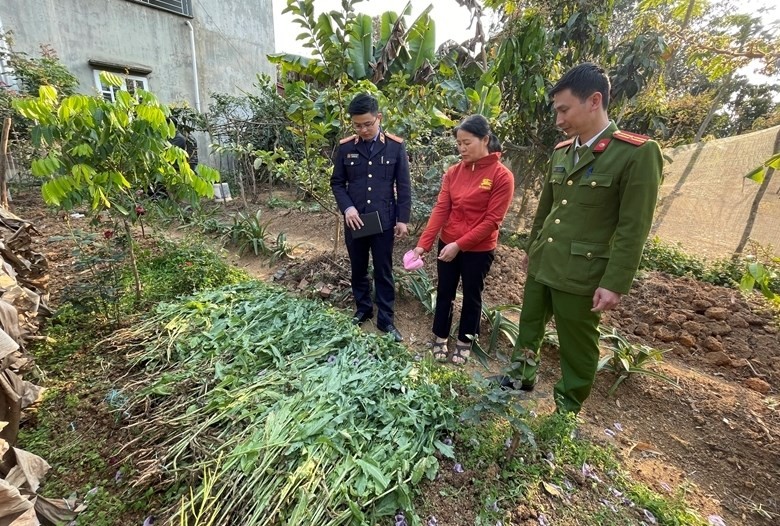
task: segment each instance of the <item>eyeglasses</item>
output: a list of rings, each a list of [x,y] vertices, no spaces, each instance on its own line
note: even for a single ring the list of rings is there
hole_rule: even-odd
[[[353,129],[358,130],[358,131],[362,129],[369,129],[374,126],[377,122],[379,118],[378,115],[374,120],[373,122],[369,123],[361,123],[363,124],[354,123],[353,121],[352,125]]]

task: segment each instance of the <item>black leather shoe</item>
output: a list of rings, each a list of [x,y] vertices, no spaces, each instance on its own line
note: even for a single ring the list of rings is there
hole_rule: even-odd
[[[379,329],[380,331],[391,335],[396,342],[402,342],[403,338],[401,333],[391,324]]]
[[[486,378],[492,383],[498,384],[499,387],[503,389],[511,389],[529,392],[533,391],[538,381],[538,377],[536,377],[532,380],[526,380],[518,381],[506,375],[497,375]]]
[[[356,312],[353,316],[352,321],[353,325],[360,325],[366,321],[370,320],[373,316],[373,312]]]

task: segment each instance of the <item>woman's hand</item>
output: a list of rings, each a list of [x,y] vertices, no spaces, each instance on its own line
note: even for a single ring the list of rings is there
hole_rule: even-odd
[[[413,253],[414,253],[416,257],[412,260],[414,261],[421,258],[425,251],[424,249],[420,247],[417,247],[413,249]]]
[[[453,260],[457,255],[460,251],[460,248],[455,241],[444,246],[438,255],[438,259],[445,262],[449,262]]]

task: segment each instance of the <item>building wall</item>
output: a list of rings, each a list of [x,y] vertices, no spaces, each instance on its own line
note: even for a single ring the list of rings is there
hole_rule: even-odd
[[[152,70],[148,76],[149,88],[165,103],[185,101],[196,108],[189,21],[193,27],[195,35],[200,97],[203,111],[207,110],[210,92],[237,94],[252,87],[258,73],[274,74],[274,69],[265,56],[274,51],[274,32],[271,0],[192,0],[193,19],[124,0],[1,0],[0,16],[5,30],[13,31],[14,50],[37,56],[41,44],[49,44],[54,48],[63,63],[80,79],[82,92],[95,93],[94,69],[87,63],[89,59],[122,64],[143,66]]]

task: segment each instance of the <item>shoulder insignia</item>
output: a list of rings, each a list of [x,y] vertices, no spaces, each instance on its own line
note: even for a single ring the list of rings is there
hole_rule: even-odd
[[[560,142],[556,145],[554,149],[558,149],[566,147],[573,143],[574,143],[575,138],[570,138],[570,139]]]
[[[342,144],[342,145],[354,140],[359,136],[356,135],[352,135],[348,137],[346,137],[340,140],[340,144]]]
[[[399,143],[403,143],[404,139],[396,135],[389,133],[385,132],[385,136],[390,139],[394,141]]]
[[[595,153],[599,153],[604,151],[607,147],[611,141],[612,140],[608,138],[604,138],[600,140],[593,146],[593,147],[592,151]]]
[[[643,135],[624,131],[620,130],[613,133],[613,138],[636,146],[641,146],[650,139],[650,137]]]

